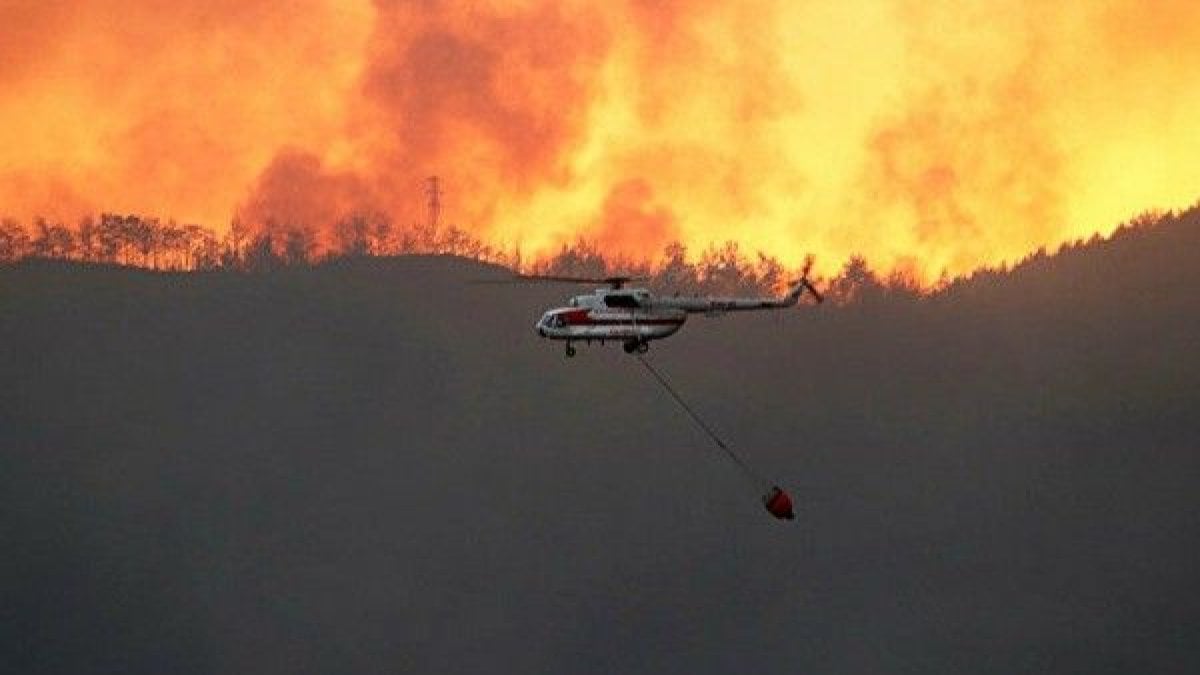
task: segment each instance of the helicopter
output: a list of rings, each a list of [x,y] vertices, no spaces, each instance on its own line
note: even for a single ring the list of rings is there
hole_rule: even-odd
[[[680,395],[662,373],[642,355],[648,352],[650,341],[668,338],[681,329],[690,314],[702,313],[708,316],[719,316],[732,311],[778,310],[796,306],[806,290],[818,304],[824,301],[823,296],[810,281],[808,276],[813,262],[811,256],[806,262],[800,278],[792,282],[787,293],[780,297],[661,296],[643,288],[626,288],[626,284],[646,278],[629,276],[588,277],[515,274],[506,279],[475,280],[475,283],[516,283],[533,282],[607,284],[591,293],[572,297],[566,306],[546,310],[534,327],[541,338],[565,341],[565,355],[570,359],[577,354],[574,342],[615,341],[622,343],[625,353],[637,355],[637,359],[718,448],[726,454],[754,485],[768,488],[761,496],[763,507],[778,520],[793,520],[795,516],[792,498],[779,486],[770,484],[736,453],[723,440]]]
[[[625,287],[628,283],[646,279],[632,276],[584,277],[548,275],[517,275],[509,281],[580,283],[602,283],[607,285],[587,294],[571,297],[567,306],[550,309],[544,313],[534,327],[538,335],[545,339],[565,341],[565,354],[569,359],[577,354],[574,343],[598,341],[602,345],[609,341],[620,342],[627,354],[643,354],[647,352],[651,341],[665,339],[681,329],[690,314],[720,316],[728,312],[776,310],[795,306],[806,290],[817,303],[823,302],[823,296],[808,279],[811,260],[806,264],[800,279],[791,283],[788,293],[780,297],[658,296],[644,288]]]

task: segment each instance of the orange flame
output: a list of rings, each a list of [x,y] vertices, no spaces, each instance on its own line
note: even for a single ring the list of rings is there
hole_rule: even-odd
[[[1192,82],[1200,67],[1200,4],[1178,2],[1047,3],[1028,0],[719,3],[696,0],[596,2],[525,0],[475,3],[329,0],[296,6],[263,0],[9,2],[0,15],[0,212],[26,218],[36,213],[67,218],[98,210],[154,213],[222,228],[232,218],[322,226],[354,212],[386,213],[401,226],[424,220],[423,178],[441,176],[443,219],[493,243],[538,253],[583,236],[621,256],[650,257],[675,238],[696,251],[729,239],[798,265],[807,251],[834,263],[860,252],[878,266],[911,269],[928,278],[1018,257],[1038,247],[1104,230],[1141,209],[1185,207],[1200,195],[1200,92]]]

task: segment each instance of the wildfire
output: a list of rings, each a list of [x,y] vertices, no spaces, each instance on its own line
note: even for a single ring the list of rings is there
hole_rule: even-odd
[[[154,213],[224,229],[233,218],[324,228],[353,213],[384,214],[402,228],[425,220],[425,178],[441,177],[442,219],[492,243],[537,255],[582,236],[623,257],[655,257],[675,239],[696,251],[730,239],[798,266],[806,252],[834,265],[858,252],[882,268],[899,267],[929,278],[1016,258],[1038,247],[1104,230],[1142,209],[1186,207],[1200,196],[1200,91],[1200,4],[1136,0],[1082,3],[1022,1],[726,2],[683,0],[453,2],[201,0],[170,2],[65,1],[0,6],[0,213],[25,218],[38,214],[70,219],[101,211]]]

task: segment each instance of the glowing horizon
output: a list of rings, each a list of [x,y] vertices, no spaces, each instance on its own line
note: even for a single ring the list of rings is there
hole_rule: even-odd
[[[910,269],[927,279],[1020,258],[1037,248],[1109,231],[1141,210],[1189,207],[1200,195],[1200,92],[1188,85],[1200,66],[1200,5],[1121,0],[1066,8],[1037,2],[700,2],[483,2],[466,11],[456,3],[314,2],[299,10],[263,0],[167,3],[110,1],[29,4],[0,11],[0,215],[71,217],[102,210],[162,215],[223,230],[234,216],[324,227],[354,211],[382,212],[401,225],[424,219],[424,177],[442,177],[442,218],[491,244],[543,255],[580,237],[626,257],[653,258],[673,239],[695,252],[729,239],[797,266],[806,252],[832,262],[862,253],[877,267]]]

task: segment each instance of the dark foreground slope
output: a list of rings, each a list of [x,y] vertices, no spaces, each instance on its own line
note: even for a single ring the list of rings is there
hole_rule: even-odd
[[[801,516],[793,524],[771,521],[741,479],[630,359],[614,348],[585,350],[571,363],[530,331],[538,312],[571,291],[557,288],[496,288],[462,283],[496,271],[449,258],[366,261],[264,275],[160,275],[113,269],[31,265],[0,271],[0,538],[0,670],[7,672],[578,672],[582,673],[733,672],[1200,672],[1200,233],[1178,225],[964,284],[932,300],[884,299],[846,308],[694,322],[650,354],[734,446],[796,495]]]

